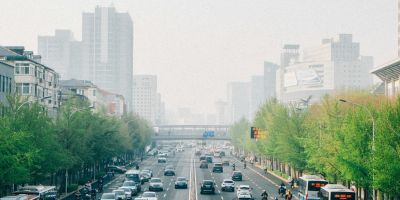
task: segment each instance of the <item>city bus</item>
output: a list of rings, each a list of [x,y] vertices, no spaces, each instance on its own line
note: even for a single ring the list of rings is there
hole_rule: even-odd
[[[328,184],[321,188],[319,195],[321,199],[322,200],[355,200],[355,192],[349,189],[342,185],[338,184]]]
[[[299,191],[299,200],[318,200],[320,199],[319,194],[321,187],[322,187],[328,184],[329,183],[325,180],[317,176],[313,175],[304,175],[298,179]]]
[[[57,194],[56,187],[54,186],[46,186],[40,185],[34,186],[36,185],[33,185],[29,186],[25,186],[18,189],[14,194],[19,195],[23,194],[28,195],[34,195],[38,197],[38,199],[43,200],[54,200],[57,198]]]

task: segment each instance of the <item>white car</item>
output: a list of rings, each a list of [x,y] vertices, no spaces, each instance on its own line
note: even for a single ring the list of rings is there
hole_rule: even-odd
[[[175,149],[177,150],[175,151],[179,152],[183,152],[185,150],[181,147]]]
[[[116,199],[125,200],[126,200],[126,198],[125,191],[123,190],[115,190],[111,191],[115,194]]]
[[[221,185],[221,190],[224,191],[230,191],[234,192],[235,188],[235,182],[233,180],[229,179],[224,179]]]
[[[244,191],[246,191],[251,192],[252,188],[248,185],[239,185],[239,187],[237,189],[237,195],[238,197],[240,193]]]
[[[237,196],[238,199],[243,200],[253,200],[252,193],[251,195],[250,191],[248,191],[244,190],[244,191],[239,192]]]
[[[100,200],[116,200],[116,198],[115,193],[103,193]]]
[[[131,200],[133,196],[131,188],[127,187],[121,187],[117,189],[119,190],[123,190],[125,193],[126,199]]]
[[[142,198],[148,200],[158,200],[157,194],[154,192],[144,192],[141,197]]]
[[[160,178],[151,178],[149,182],[149,191],[163,191],[163,184]]]

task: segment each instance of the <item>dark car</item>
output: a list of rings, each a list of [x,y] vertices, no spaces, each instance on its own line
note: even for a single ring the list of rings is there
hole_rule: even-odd
[[[213,163],[213,157],[211,156],[206,156],[206,161],[209,163]]]
[[[222,163],[215,163],[213,167],[213,170],[211,171],[216,172],[223,173],[223,168]]]
[[[224,160],[223,163],[224,166],[229,166],[230,164],[228,160]]]
[[[203,182],[201,184],[201,189],[200,194],[210,193],[211,194],[215,194],[215,185],[214,181],[210,180],[203,180]]]
[[[201,151],[200,150],[196,150],[195,154],[196,156],[200,156],[201,155]]]
[[[112,166],[109,166],[107,167],[107,171],[112,171],[117,173],[121,173],[121,174],[126,172],[128,170],[123,167],[111,165]]]
[[[242,175],[243,177],[242,172],[238,171],[234,171],[231,178],[232,178],[233,181],[242,181]]]
[[[171,165],[167,166],[166,167],[164,171],[164,176],[175,176],[175,171],[173,167],[174,166],[169,166]]]
[[[206,160],[206,156],[202,155],[199,157],[199,159],[200,161],[205,160]]]
[[[187,189],[188,187],[188,182],[186,178],[184,177],[178,177],[175,182],[175,189],[182,188],[183,188]]]
[[[224,151],[220,151],[220,155],[221,157],[226,156],[225,152]]]
[[[202,162],[201,160],[200,167],[201,168],[208,168],[208,164],[204,159]]]

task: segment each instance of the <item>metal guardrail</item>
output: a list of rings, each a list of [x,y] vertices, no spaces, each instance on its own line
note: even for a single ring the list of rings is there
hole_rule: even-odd
[[[204,138],[202,135],[156,135],[151,138],[154,140],[231,140],[230,136],[229,135],[223,136],[217,136]]]

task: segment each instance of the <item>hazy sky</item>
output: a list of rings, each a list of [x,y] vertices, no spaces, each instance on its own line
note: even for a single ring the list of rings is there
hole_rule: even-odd
[[[375,67],[395,58],[397,46],[397,0],[391,0],[193,0],[118,0],[114,1],[74,0],[0,0],[0,45],[24,45],[27,49],[37,51],[37,35],[54,35],[54,29],[72,29],[76,39],[81,39],[81,11],[93,12],[96,5],[108,6],[112,3],[119,12],[129,12],[134,22],[134,74],[154,74],[158,76],[159,89],[169,109],[180,107],[189,107],[198,112],[214,112],[214,101],[226,98],[226,84],[230,81],[249,81],[251,75],[263,74],[263,61],[271,61],[278,62],[281,48],[285,43],[298,43],[303,47],[318,45],[322,38],[333,37],[339,33],[352,33],[354,40],[361,43],[361,54],[375,56]]]

